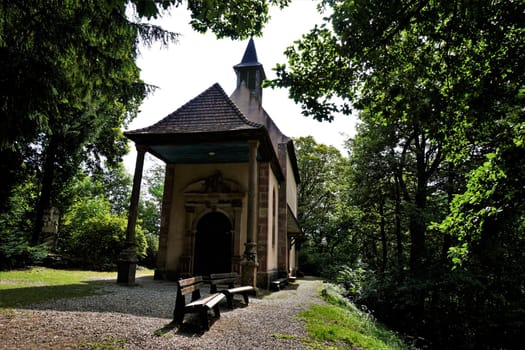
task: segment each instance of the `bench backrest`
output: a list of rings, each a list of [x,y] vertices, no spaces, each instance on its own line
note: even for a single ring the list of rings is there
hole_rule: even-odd
[[[192,293],[192,301],[200,299],[200,290],[203,286],[203,281],[202,276],[197,276],[192,278],[182,279],[177,281],[178,289],[177,288],[178,299],[183,300],[185,295]]]
[[[229,289],[230,288],[233,288],[239,277],[237,273],[233,272],[231,273],[221,273],[211,274],[210,277],[210,281],[209,281],[211,286],[210,289],[211,293],[216,292],[217,285],[227,285]]]

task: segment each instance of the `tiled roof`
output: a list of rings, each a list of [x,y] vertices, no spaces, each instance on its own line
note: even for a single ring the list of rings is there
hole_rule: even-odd
[[[225,93],[221,86],[216,83],[193,99],[160,121],[148,127],[126,132],[126,134],[134,135],[143,134],[165,134],[222,132],[228,131],[258,129],[263,126],[247,119],[234,103]]]

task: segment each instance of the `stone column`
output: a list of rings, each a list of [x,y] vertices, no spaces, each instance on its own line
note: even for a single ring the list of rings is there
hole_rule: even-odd
[[[244,285],[251,285],[256,288],[256,279],[258,263],[257,258],[257,209],[258,187],[258,177],[257,156],[257,152],[259,144],[258,140],[248,140],[249,152],[248,182],[249,186],[248,190],[247,217],[247,241],[245,244],[245,250],[241,264],[242,266],[242,281]]]
[[[142,145],[136,145],[137,151],[137,157],[133,182],[133,184],[128,215],[128,221],[126,235],[126,248],[119,254],[117,283],[121,283],[134,286],[135,282],[136,264],[138,260],[136,253],[136,238],[135,234],[138,210],[140,190],[146,146]]]
[[[170,223],[173,192],[175,169],[174,164],[167,164],[166,167],[161,213],[161,218],[159,234],[159,244],[154,279],[168,279],[168,275],[166,267],[168,243],[168,235]]]

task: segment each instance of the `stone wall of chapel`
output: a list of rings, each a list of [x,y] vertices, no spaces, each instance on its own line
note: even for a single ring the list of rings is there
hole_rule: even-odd
[[[165,265],[166,270],[173,271],[179,271],[183,268],[181,265],[181,259],[187,244],[188,239],[187,235],[192,223],[186,223],[186,212],[184,190],[188,185],[194,182],[208,177],[218,170],[221,172],[224,178],[236,181],[245,193],[248,187],[248,167],[247,163],[229,163],[227,164],[177,164],[173,165],[173,184],[171,196],[172,195],[169,225],[167,229],[167,235]],[[247,223],[246,206],[246,198],[243,199],[240,222],[240,242],[246,242],[246,227]],[[234,254],[242,254],[244,247],[243,243],[239,248],[240,252],[234,252]]]
[[[257,255],[259,264],[258,269],[259,273],[268,269],[268,257],[267,252],[268,248],[268,231],[269,201],[270,199],[268,193],[270,186],[270,180],[269,180],[271,171],[270,168],[269,163],[259,163],[258,193],[258,209],[257,242]]]

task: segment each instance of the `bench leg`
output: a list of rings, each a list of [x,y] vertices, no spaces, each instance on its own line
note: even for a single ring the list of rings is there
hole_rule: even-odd
[[[209,326],[208,313],[206,308],[202,308],[199,313],[201,318],[202,325],[205,330],[209,330]]]
[[[185,313],[174,313],[174,317],[172,323],[178,326],[181,326],[183,324],[184,314]]]
[[[183,322],[185,312],[184,311],[184,302],[181,297],[177,297],[176,302],[176,303],[173,314],[173,323],[180,326]]]
[[[228,307],[231,309],[233,309],[233,294],[231,293],[225,293],[227,299]]]
[[[213,307],[215,317],[218,318],[220,318],[220,311],[219,306],[218,304]]]
[[[249,302],[248,293],[249,292],[244,292],[242,293],[244,300],[244,301],[247,306]]]

